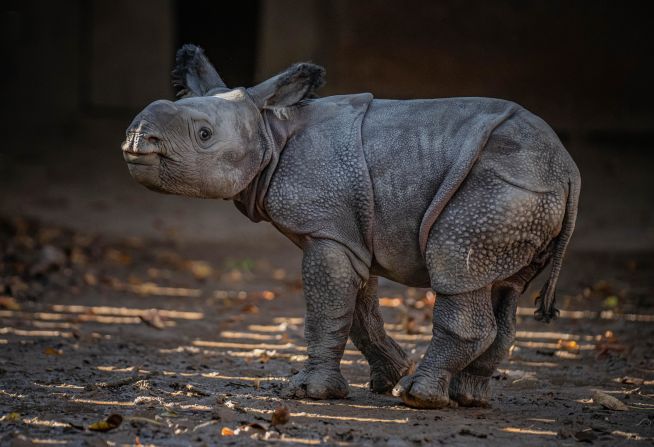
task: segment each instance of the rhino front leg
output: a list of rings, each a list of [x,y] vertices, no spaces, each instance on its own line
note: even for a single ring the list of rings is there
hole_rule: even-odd
[[[439,295],[434,309],[433,336],[429,346],[415,373],[401,379],[394,389],[393,394],[400,397],[407,405],[417,408],[440,408],[450,405],[449,392],[450,380],[490,346],[496,336],[496,325],[491,302],[491,288],[488,286],[475,291],[454,295]]]
[[[288,391],[289,397],[303,398],[307,397],[317,399],[344,398],[349,392],[348,385],[340,370],[340,364],[351,327],[357,294],[361,284],[361,278],[353,268],[345,247],[333,241],[323,240],[314,240],[305,248],[302,269],[305,301],[306,301],[305,336],[308,347],[308,358],[302,371],[291,378]]]
[[[380,312],[377,294],[378,280],[377,276],[370,276],[366,286],[358,293],[350,337],[355,346],[363,353],[370,366],[370,387],[374,392],[383,393],[391,391],[400,378],[411,372],[413,365],[408,359],[404,351],[386,332],[384,328],[384,322]]]

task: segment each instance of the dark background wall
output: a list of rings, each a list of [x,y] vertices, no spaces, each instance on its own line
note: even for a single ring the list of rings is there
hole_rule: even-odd
[[[11,107],[28,107],[34,102],[45,102],[61,113],[61,120],[70,122],[90,111],[134,111],[150,100],[171,94],[168,79],[175,48],[185,41],[203,45],[229,84],[241,86],[263,78],[297,60],[310,59],[328,67],[329,81],[325,93],[371,90],[376,96],[405,98],[473,95],[503,97],[517,101],[544,117],[563,133],[606,134],[614,132],[638,134],[654,131],[653,41],[645,2],[474,0],[419,1],[389,2],[385,1],[243,0],[239,2],[151,0],[133,2],[126,0],[64,0],[56,2],[21,1],[5,8],[2,25],[5,67],[1,73]]]
[[[512,99],[545,118],[558,132],[580,166],[584,180],[580,228],[596,242],[614,241],[616,245],[654,247],[653,177],[649,172],[652,166],[654,137],[654,42],[647,2],[566,0],[406,0],[401,2],[340,0],[243,0],[235,1],[177,0],[62,0],[3,2],[1,31],[3,100],[0,124],[5,139],[0,156],[0,175],[16,175],[18,167],[14,162],[29,153],[34,165],[54,147],[67,148],[82,133],[93,144],[85,146],[85,154],[117,149],[123,130],[135,112],[154,99],[173,96],[168,79],[176,47],[188,41],[202,45],[229,86],[250,85],[299,60],[311,60],[327,67],[328,83],[322,94],[370,91],[378,97],[406,98],[456,96],[491,96]],[[112,123],[107,131],[101,123]]]

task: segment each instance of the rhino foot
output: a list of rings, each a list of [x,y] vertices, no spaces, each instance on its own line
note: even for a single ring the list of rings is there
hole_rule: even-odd
[[[340,372],[336,370],[313,368],[305,368],[290,379],[289,384],[284,394],[288,398],[334,399],[338,399],[345,398],[349,392],[349,388],[347,382]]]
[[[375,365],[371,365],[370,372],[370,379],[369,386],[372,391],[376,393],[383,394],[391,392],[400,379],[405,376],[411,374],[415,371],[415,363],[413,362],[402,359],[402,362],[398,363],[386,363]]]
[[[404,403],[411,407],[425,409],[437,409],[447,407],[457,407],[456,402],[450,400],[448,391],[450,374],[444,371],[439,374],[427,374],[419,371],[416,373],[402,378],[393,390],[393,395],[401,398]]]
[[[480,376],[469,374],[461,371],[457,376],[454,377],[450,384],[449,395],[454,400],[461,406],[468,407],[490,407],[489,399],[491,395],[490,382],[490,377]]]

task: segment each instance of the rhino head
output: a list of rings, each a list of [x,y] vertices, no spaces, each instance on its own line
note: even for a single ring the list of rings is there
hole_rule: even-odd
[[[176,54],[176,65],[173,71],[173,85],[177,88],[179,101],[159,100],[152,103],[136,116],[126,131],[126,138],[122,146],[123,155],[133,178],[145,186],[156,191],[193,197],[230,199],[242,192],[261,170],[267,143],[272,141],[264,110],[274,110],[276,116],[284,117],[284,111],[303,100],[313,96],[316,89],[324,83],[324,68],[306,63],[295,64],[283,72],[251,88],[228,88],[204,54],[202,49],[193,45],[185,45]]]

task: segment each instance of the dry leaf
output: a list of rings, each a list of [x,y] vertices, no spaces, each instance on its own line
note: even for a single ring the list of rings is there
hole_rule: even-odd
[[[600,280],[594,284],[592,288],[595,291],[604,294],[608,294],[612,291],[612,287],[608,281],[604,280]]]
[[[259,309],[256,305],[252,304],[247,304],[241,308],[241,311],[245,313],[255,314],[259,313]]]
[[[98,283],[98,279],[96,275],[90,272],[86,272],[84,275],[84,280],[87,285],[92,286],[96,286]]]
[[[66,262],[66,254],[60,249],[52,245],[45,245],[40,251],[38,261],[30,268],[30,274],[33,275],[42,274],[52,270],[58,269],[64,266]]]
[[[84,252],[80,247],[73,247],[70,255],[71,261],[74,265],[81,266],[86,266],[88,263],[88,258]]]
[[[115,380],[107,382],[99,382],[94,385],[95,387],[100,388],[112,389],[119,388],[123,386],[129,385],[138,381],[142,377],[137,374],[134,375],[126,377],[119,378]],[[93,386],[90,386],[89,389],[93,389]]]
[[[272,416],[271,425],[275,426],[280,425],[284,425],[290,421],[290,412],[288,408],[284,406],[278,406],[273,412]]]
[[[256,430],[260,433],[266,433],[269,428],[268,424],[264,424],[255,422],[253,423],[249,423],[241,426],[234,432],[235,434],[246,433],[252,430]]]
[[[628,407],[622,402],[616,398],[603,392],[595,390],[592,395],[593,402],[606,408],[611,410],[620,411],[627,411]]]
[[[557,343],[557,349],[560,350],[577,353],[579,352],[580,348],[577,342],[573,340],[565,340],[559,339]]]
[[[221,434],[221,436],[234,436],[235,434],[234,430],[231,430],[233,429],[227,427],[223,427],[220,432]]]
[[[404,328],[407,334],[412,335],[418,334],[420,333],[420,329],[418,324],[413,316],[408,316],[405,321],[404,326]]]
[[[115,414],[111,414],[106,420],[93,423],[88,426],[88,430],[94,431],[105,432],[116,428],[120,426],[123,420],[122,416]]]
[[[63,352],[62,350],[51,347],[48,347],[43,350],[43,354],[48,355],[54,356],[58,356],[63,354]]]
[[[186,262],[186,267],[192,274],[197,280],[205,280],[210,277],[213,273],[213,269],[210,264],[204,261],[195,260],[191,260]]]
[[[619,300],[618,296],[614,295],[609,295],[603,300],[602,305],[605,309],[614,309],[618,307],[619,305]]]
[[[612,352],[623,352],[628,348],[624,345],[619,343],[616,337],[612,331],[608,330],[600,337],[596,345],[596,350],[599,351],[596,356],[598,358],[602,357]]]
[[[133,423],[151,424],[157,426],[163,426],[164,424],[154,419],[144,417],[136,416],[132,416],[127,418],[130,423],[135,424]]]
[[[185,387],[186,390],[191,393],[194,394],[201,396],[209,396],[212,394],[211,393],[196,386],[192,384],[187,384]]]
[[[21,307],[19,303],[17,302],[15,298],[7,296],[0,296],[0,308],[8,310],[16,311],[20,311]]]
[[[165,325],[161,316],[156,309],[152,309],[138,315],[142,322],[149,326],[160,330],[165,328]]]
[[[432,308],[435,304],[436,300],[436,293],[430,290],[428,291],[427,291],[424,298],[424,303],[425,301],[426,305]]]
[[[261,295],[263,299],[270,301],[275,299],[276,295],[273,291],[267,290],[265,290],[261,292]]]
[[[5,415],[1,418],[0,419],[1,420],[5,422],[16,422],[20,421],[21,416],[20,413],[16,412],[12,412]]]
[[[379,305],[382,307],[397,307],[401,306],[402,302],[403,301],[399,298],[382,297],[380,298],[379,299]]]
[[[132,260],[131,256],[125,253],[113,248],[109,248],[105,254],[105,259],[113,263],[125,266],[131,264]]]
[[[640,378],[632,377],[628,376],[624,376],[620,381],[620,383],[640,386],[644,384],[644,379]]]

